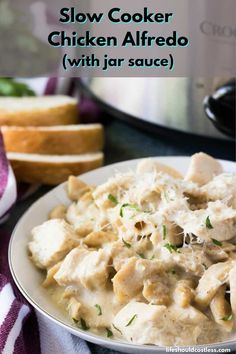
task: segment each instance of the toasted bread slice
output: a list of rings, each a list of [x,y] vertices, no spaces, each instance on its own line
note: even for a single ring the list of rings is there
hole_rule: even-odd
[[[55,126],[51,127],[13,127],[5,126],[1,128],[3,134],[5,146],[7,152],[14,152],[25,153],[40,154],[59,155],[63,154],[72,155],[97,152],[103,149],[104,139],[103,127],[99,124],[88,124],[82,125]]]
[[[61,125],[74,124],[78,122],[78,113],[77,100],[68,96],[58,95],[53,96],[31,97],[0,97],[0,126],[4,125],[25,126],[46,126]]]
[[[7,156],[12,166],[17,179],[19,181],[30,183],[36,183],[52,185],[58,184],[67,180],[70,175],[78,175],[101,166],[103,162],[103,153],[98,153],[78,155],[48,155],[28,154],[9,152]]]

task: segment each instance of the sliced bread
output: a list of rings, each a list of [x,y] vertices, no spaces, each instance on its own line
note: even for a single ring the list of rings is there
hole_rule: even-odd
[[[4,125],[25,126],[44,126],[61,125],[74,124],[78,122],[78,113],[77,100],[68,96],[58,95],[53,96],[31,97],[0,97],[0,126]]]
[[[71,155],[97,152],[103,149],[104,139],[103,127],[99,124],[88,124],[84,125],[79,125],[56,126],[50,127],[13,127],[5,126],[1,128],[3,134],[5,146],[7,152],[14,152],[25,153],[40,154],[59,155],[64,154]]]
[[[55,185],[67,180],[70,175],[78,175],[101,166],[103,162],[103,153],[98,153],[79,155],[48,155],[28,154],[9,152],[7,156],[11,164],[17,179],[19,181],[30,183],[35,183]]]

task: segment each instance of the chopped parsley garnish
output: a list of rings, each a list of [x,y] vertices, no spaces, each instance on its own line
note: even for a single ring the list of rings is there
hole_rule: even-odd
[[[137,253],[140,258],[145,259],[145,255],[142,253]]]
[[[85,320],[82,318],[81,317],[80,322],[81,327],[79,327],[83,330],[85,330],[85,331],[90,329],[90,328],[87,324]]]
[[[137,314],[135,314],[128,322],[126,325],[126,327],[131,325],[136,318],[137,318]]]
[[[167,229],[166,225],[162,225],[162,230],[163,240],[165,240],[167,235]]]
[[[177,271],[173,270],[170,272],[174,275],[177,273],[175,272]]]
[[[112,323],[112,325],[116,331],[118,331],[122,336],[122,333],[120,329],[118,328]]]
[[[77,325],[78,321],[76,318],[72,318],[72,319]]]
[[[208,268],[204,262],[203,264],[202,264],[206,271]]]
[[[117,205],[118,204],[118,200],[117,199],[114,195],[110,194],[108,196],[108,200],[110,200],[113,204]]]
[[[222,318],[221,320],[226,321],[231,321],[233,317],[233,315],[231,314],[229,315],[228,315]]]
[[[174,251],[179,253],[180,252],[178,248],[176,248],[178,247],[172,244],[168,243],[163,246],[171,253]]]
[[[210,218],[208,215],[205,222],[207,228],[209,229],[213,229],[213,227],[211,223]]]
[[[125,247],[130,248],[133,246],[122,238],[122,240],[124,244]]]
[[[102,310],[100,305],[98,304],[93,305],[96,307],[97,311],[97,315],[100,316],[102,315]]]
[[[222,242],[219,241],[213,238],[212,237],[212,241],[215,245],[220,246],[222,246]]]
[[[108,338],[113,336],[113,332],[108,328],[106,328],[107,336]]]
[[[155,255],[151,255],[153,256],[149,259],[151,260],[155,259]]]
[[[120,209],[120,216],[122,217],[124,216],[123,211],[123,209],[128,207],[132,209],[136,209],[135,210],[140,212],[141,211],[136,204],[132,204],[126,203],[122,205]]]

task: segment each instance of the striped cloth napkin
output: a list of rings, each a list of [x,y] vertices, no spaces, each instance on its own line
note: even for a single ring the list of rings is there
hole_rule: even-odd
[[[30,312],[30,307],[17,300],[13,292],[12,286],[11,286],[6,277],[0,274],[0,352],[3,354],[8,354],[12,353],[16,354],[25,352],[24,347],[24,341],[22,337],[22,328],[24,320]]]
[[[14,293],[11,283],[12,280],[10,274],[7,261],[7,252],[9,239],[9,235],[2,231],[3,227],[1,225],[0,238],[0,353],[5,354],[22,354],[27,353],[25,341],[24,339],[23,324],[26,318],[30,316],[31,311],[29,305],[22,298],[18,292]],[[0,133],[0,221],[2,225],[5,222],[9,215],[10,208],[13,206],[16,201],[16,183],[14,175],[8,162],[4,150],[2,135]],[[28,321],[31,322],[31,317]]]
[[[72,335],[33,309],[21,295],[15,286],[10,274],[7,257],[10,234],[4,231],[4,223],[7,219],[11,208],[17,200],[17,189],[14,175],[5,155],[2,136],[0,131],[0,231],[0,353],[5,354],[92,354],[86,342],[79,338]],[[76,95],[76,86],[74,80],[62,79],[55,78],[47,79],[39,78],[41,79],[27,80],[27,82],[39,95],[61,93]],[[24,185],[23,192],[19,187],[18,192],[18,198],[24,198],[36,187],[28,186],[26,189]],[[89,106],[85,104],[85,112]]]

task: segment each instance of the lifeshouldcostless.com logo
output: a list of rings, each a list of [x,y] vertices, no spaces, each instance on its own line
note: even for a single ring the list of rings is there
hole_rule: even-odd
[[[166,347],[165,349],[167,353],[231,353],[231,349],[229,348],[221,348],[215,349],[217,348],[199,347],[201,348],[193,347],[184,347],[186,348],[180,347]]]

